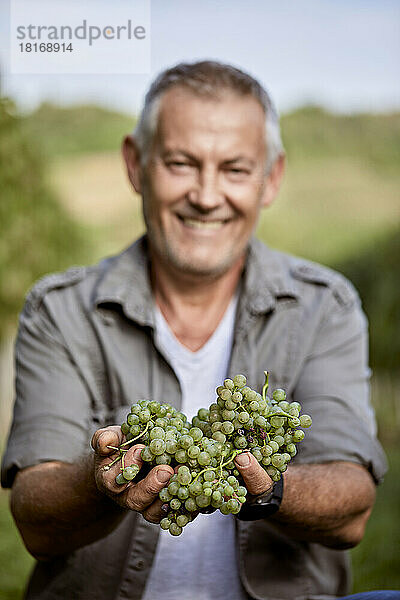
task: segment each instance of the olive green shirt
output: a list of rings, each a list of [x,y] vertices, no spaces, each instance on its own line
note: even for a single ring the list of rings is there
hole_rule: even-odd
[[[14,418],[2,467],[2,485],[11,486],[17,470],[40,462],[56,460],[72,462],[89,451],[91,435],[98,427],[122,422],[131,404],[144,397],[180,407],[181,391],[177,377],[155,343],[153,305],[149,280],[146,237],[140,239],[123,253],[87,268],[74,268],[62,274],[51,275],[38,282],[28,296],[22,313],[16,347],[16,398]],[[369,402],[367,344],[367,324],[354,288],[341,275],[316,264],[269,249],[258,241],[252,239],[241,283],[229,374],[245,373],[251,386],[261,390],[264,370],[269,370],[271,388],[281,387],[313,417],[313,423],[300,447],[294,463],[321,463],[340,460],[363,464],[378,483],[386,470],[385,456],[376,438],[374,415]],[[44,600],[140,600],[150,570],[160,529],[132,511],[110,535],[69,555],[37,564],[26,597]],[[348,553],[310,543],[291,540],[271,526],[267,519],[250,523],[237,522],[238,564],[243,585],[251,598],[274,600],[329,599],[349,592]],[[215,398],[204,398],[207,407]]]

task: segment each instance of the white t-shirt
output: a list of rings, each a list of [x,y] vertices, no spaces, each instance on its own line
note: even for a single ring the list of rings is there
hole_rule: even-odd
[[[165,531],[161,532],[151,572],[145,589],[144,600],[217,600],[235,599],[244,600],[248,597],[244,591],[240,581],[236,556],[234,519],[232,515],[225,516],[217,511],[210,515],[198,515],[194,521],[186,526],[181,536],[175,538]],[[155,342],[157,346],[173,368],[179,379],[182,391],[182,410],[190,421],[201,406],[206,408],[215,400],[215,388],[221,384],[227,375],[232,346],[237,300],[236,296],[231,302],[213,335],[200,350],[193,352],[182,345],[174,336],[158,307],[155,308],[156,328]]]

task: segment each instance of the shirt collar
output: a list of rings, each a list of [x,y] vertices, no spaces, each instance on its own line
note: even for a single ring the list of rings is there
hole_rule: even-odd
[[[105,260],[100,265],[101,275],[97,284],[94,295],[94,303],[96,307],[111,308],[113,304],[119,305],[127,317],[143,325],[154,326],[154,317],[152,307],[152,295],[149,274],[149,261],[147,249],[147,239],[144,235],[120,254]],[[266,313],[274,308],[278,298],[287,297],[296,299],[298,296],[289,267],[282,258],[282,254],[272,250],[256,239],[252,238],[249,245],[241,291],[242,295],[242,302],[252,314]]]

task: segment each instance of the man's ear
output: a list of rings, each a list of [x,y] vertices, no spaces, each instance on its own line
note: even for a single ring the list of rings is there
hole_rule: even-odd
[[[285,167],[285,155],[280,155],[275,162],[272,167],[270,172],[266,178],[265,186],[263,195],[262,206],[267,207],[271,205],[278,193],[280,188],[284,173]]]
[[[140,156],[138,148],[135,139],[130,134],[124,138],[122,145],[122,152],[126,165],[128,175],[129,179],[133,186],[136,192],[139,194],[141,193],[141,169]]]

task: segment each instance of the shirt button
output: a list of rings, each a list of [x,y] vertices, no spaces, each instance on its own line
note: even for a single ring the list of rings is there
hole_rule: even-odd
[[[138,559],[134,564],[134,568],[137,570],[143,570],[145,566],[145,562],[141,559]]]

